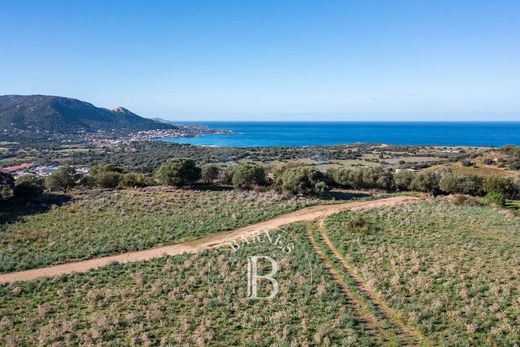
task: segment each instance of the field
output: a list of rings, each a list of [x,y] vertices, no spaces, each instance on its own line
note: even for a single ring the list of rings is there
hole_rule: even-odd
[[[0,228],[0,273],[32,268],[74,260],[149,248],[202,237],[216,232],[228,230],[260,221],[307,206],[319,203],[319,200],[310,198],[288,198],[272,192],[264,193],[255,192],[182,190],[166,188],[150,188],[139,190],[127,190],[107,192],[93,192],[90,196],[81,197],[61,207],[53,207],[49,211],[25,216],[16,221]]]
[[[478,206],[456,206],[446,200],[403,205],[365,212],[342,212],[327,219],[321,232],[328,236],[341,257],[351,269],[366,285],[366,290],[381,298],[408,325],[417,327],[419,331],[436,345],[513,345],[520,341],[520,220],[510,211]]]
[[[278,232],[294,245],[292,252],[288,253],[265,240],[243,245],[235,254],[228,247],[196,255],[161,258],[153,261],[111,266],[84,274],[61,278],[14,284],[0,287],[0,345],[13,346],[29,344],[52,345],[179,345],[244,345],[274,345],[289,346],[312,345],[350,345],[365,346],[374,345],[378,341],[362,324],[338,287],[323,267],[306,240],[302,225],[295,225]],[[279,283],[279,294],[271,301],[245,299],[247,255],[270,255],[278,261],[279,269],[276,278]],[[269,288],[265,285],[259,289],[265,293]]]
[[[242,240],[236,253],[228,246],[192,255],[183,255],[125,264],[115,264],[85,273],[11,284],[0,286],[0,345],[12,346],[29,344],[52,345],[98,344],[131,345],[240,345],[246,342],[255,345],[345,345],[368,346],[435,345],[515,345],[520,339],[520,219],[512,210],[501,210],[479,205],[474,199],[462,203],[444,198],[361,211],[340,212],[325,219],[293,224],[256,239]],[[271,300],[248,300],[247,257],[260,255],[275,259],[279,268],[276,277],[280,292]],[[96,202],[102,211],[108,209],[113,220],[116,211],[129,211],[129,200],[153,212],[155,217],[160,217],[163,206],[158,211],[142,204],[158,194],[145,190],[111,193],[105,205]],[[189,192],[161,188],[162,200],[169,196],[177,202],[188,193],[191,202],[197,193],[204,202],[211,196],[227,207],[236,197],[227,192]],[[245,212],[263,205],[267,212],[275,207],[280,211],[278,196],[250,195],[250,206],[244,194],[240,196]],[[50,212],[87,206],[92,214],[94,200],[89,199]],[[213,224],[208,207],[197,200],[203,211],[197,218]],[[268,296],[272,287],[268,281],[259,282],[259,296]],[[205,236],[207,229],[196,229],[197,224],[187,226]],[[194,214],[197,205],[183,201]],[[265,275],[269,272],[265,264],[258,272]],[[244,217],[233,223],[252,223]],[[140,237],[146,240],[150,237],[144,230]],[[285,201],[285,209],[296,208]],[[114,228],[109,234],[119,235]]]

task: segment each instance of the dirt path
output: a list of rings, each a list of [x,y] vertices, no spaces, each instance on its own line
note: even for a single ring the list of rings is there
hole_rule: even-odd
[[[125,263],[145,260],[188,253],[196,253],[226,245],[235,240],[296,222],[313,220],[319,218],[323,218],[343,210],[349,209],[353,210],[368,209],[392,205],[404,202],[419,200],[421,198],[409,196],[399,196],[370,201],[352,202],[340,204],[315,206],[303,209],[262,222],[237,229],[233,231],[222,232],[203,238],[173,245],[126,253],[110,256],[34,269],[4,274],[0,274],[0,283],[7,283],[19,281],[26,281],[41,278],[59,276],[73,273],[84,272],[114,263]]]
[[[355,267],[350,264],[347,257],[343,256],[331,241],[324,225],[325,219],[321,219],[318,224],[318,232],[323,241],[334,257],[353,280],[358,289],[373,305],[379,312],[399,333],[403,339],[403,343],[407,346],[414,346],[419,345],[430,346],[431,344],[415,327],[408,325],[398,313],[387,305],[383,298],[368,285],[362,276]]]

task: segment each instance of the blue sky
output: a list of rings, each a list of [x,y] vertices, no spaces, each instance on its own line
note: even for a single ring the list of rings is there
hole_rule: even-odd
[[[0,94],[50,94],[74,97],[108,108],[122,105],[142,115],[184,120],[520,120],[520,0],[425,1],[419,0],[357,1],[253,0],[157,1],[54,1],[1,0],[0,8]]]

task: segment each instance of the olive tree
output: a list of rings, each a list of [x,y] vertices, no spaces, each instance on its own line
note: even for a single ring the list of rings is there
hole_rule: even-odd
[[[296,167],[284,171],[278,178],[275,186],[277,190],[291,193],[296,195],[319,194],[328,190],[328,186],[325,182],[325,176],[319,171],[313,168],[305,167]]]
[[[70,166],[62,166],[54,173],[48,176],[45,181],[45,184],[48,189],[52,191],[62,191],[63,193],[67,193],[67,191],[75,186],[80,177],[80,176],[76,171],[76,169]]]
[[[264,168],[256,164],[252,163],[248,163],[239,165],[233,175],[232,179],[232,183],[234,188],[241,189],[252,189],[266,184],[266,173]]]
[[[201,175],[201,170],[192,159],[169,159],[158,169],[155,175],[156,179],[162,184],[180,187],[193,183],[200,179]]]

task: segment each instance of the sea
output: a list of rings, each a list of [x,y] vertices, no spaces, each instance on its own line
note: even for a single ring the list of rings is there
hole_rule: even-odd
[[[223,129],[232,130],[232,134],[210,134],[189,138],[163,138],[158,140],[169,142],[184,143],[202,146],[229,147],[300,146],[330,145],[360,143],[370,143],[404,145],[475,146],[486,146],[497,147],[509,144],[520,145],[520,122],[248,122],[225,121],[219,122],[195,122],[213,129]]]

